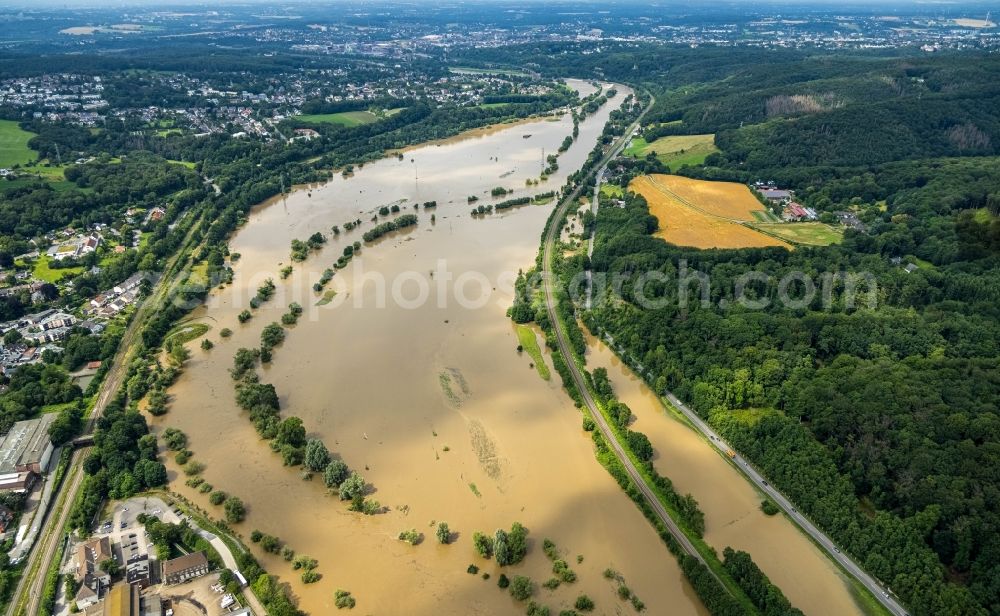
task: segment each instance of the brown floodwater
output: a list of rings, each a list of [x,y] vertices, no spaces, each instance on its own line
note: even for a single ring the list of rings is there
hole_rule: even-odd
[[[864,613],[856,602],[850,585],[841,571],[790,521],[782,515],[767,516],[759,509],[763,496],[725,459],[693,430],[665,410],[653,392],[601,341],[586,333],[588,346],[587,357],[588,370],[603,366],[607,370],[617,397],[631,408],[635,421],[630,428],[647,434],[655,450],[654,465],[659,473],[669,478],[681,494],[690,493],[695,497],[705,515],[706,530],[704,538],[720,554],[728,546],[750,553],[756,563],[785,594],[794,605],[808,614],[838,616]]]
[[[319,561],[320,582],[305,586],[287,562],[253,548],[267,569],[287,584],[305,612],[332,614],[334,589],[352,591],[360,614],[523,614],[524,608],[495,586],[500,570],[474,553],[471,536],[520,522],[530,530],[529,557],[504,573],[529,575],[538,586],[534,598],[558,613],[584,592],[594,599],[600,613],[634,613],[601,573],[611,566],[654,614],[705,614],[677,565],[644,517],[596,460],[580,414],[554,380],[544,382],[517,351],[516,331],[506,315],[517,270],[533,265],[545,220],[554,205],[530,205],[483,217],[471,218],[467,196],[478,195],[482,204],[557,189],[586,158],[610,113],[629,91],[620,85],[618,97],[581,124],[579,142],[559,158],[560,172],[541,185],[525,188],[525,179],[538,177],[544,154],[553,153],[572,128],[571,118],[545,119],[407,150],[402,161],[389,157],[318,187],[301,189],[256,208],[229,245],[238,254],[233,285],[214,291],[193,316],[210,324],[215,348],[205,353],[195,340],[185,372],[172,389],[171,413],[153,421],[155,428],[182,428],[208,483],[245,501],[249,516],[237,529],[246,538],[254,528],[279,537],[292,548]],[[235,404],[229,371],[236,348],[257,346],[263,325],[278,320],[289,302],[298,301],[306,310],[259,375],[277,387],[284,416],[301,416],[309,432],[366,478],[386,512],[372,517],[353,512],[323,488],[321,478],[303,481],[300,469],[285,468]],[[418,210],[419,224],[366,246],[328,285],[338,294],[321,307],[311,285],[369,227],[373,210],[395,203],[411,213],[413,203],[437,200],[436,210]],[[540,547],[544,537],[555,541],[579,579],[552,591],[540,587],[552,570]],[[331,240],[283,280],[277,276],[293,238],[304,239],[319,230]],[[277,284],[277,295],[242,326],[236,318],[260,283],[270,276]],[[171,463],[171,488],[222,517]],[[436,543],[433,524],[445,520],[458,538],[447,547]],[[425,534],[416,547],[396,540],[397,533],[411,527]],[[330,226],[360,217],[362,229],[331,235]],[[514,189],[513,194],[496,200],[489,195],[495,185]],[[479,577],[465,572],[471,562],[481,567]],[[223,326],[234,330],[229,340],[218,337]]]

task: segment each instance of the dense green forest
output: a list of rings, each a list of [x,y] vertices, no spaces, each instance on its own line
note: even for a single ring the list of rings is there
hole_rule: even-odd
[[[901,597],[915,614],[1000,614],[1000,369],[1000,57],[975,54],[923,56],[827,55],[808,51],[655,46],[609,43],[596,52],[586,43],[542,43],[455,52],[449,63],[531,65],[547,76],[610,77],[657,95],[643,136],[714,133],[719,152],[681,174],[734,181],[772,180],[796,190],[798,200],[823,212],[853,210],[865,228],[846,231],[842,244],[821,248],[698,251],[671,246],[651,236],[657,225],[641,198],[626,195],[624,207],[599,210],[592,270],[625,276],[620,297],[604,293],[583,320],[595,331],[609,334],[658,391],[673,390],[710,421],[844,548]],[[35,238],[57,228],[112,221],[130,207],[166,206],[166,214],[140,248],[111,258],[97,271],[75,275],[72,290],[52,302],[70,307],[140,270],[163,270],[170,257],[184,250],[180,265],[207,264],[207,284],[183,286],[145,325],[126,383],[100,419],[73,525],[86,528],[105,497],[125,497],[166,480],[137,403],[147,392],[167,387],[177,373],[154,363],[167,332],[210,285],[226,278],[227,237],[243,222],[252,206],[296,184],[327,179],[331,170],[376,159],[387,150],[561,107],[570,101],[565,90],[544,96],[492,95],[486,102],[517,103],[495,107],[439,107],[420,101],[382,101],[404,111],[362,126],[314,125],[318,138],[288,142],[181,134],[158,135],[132,120],[107,119],[100,131],[34,120],[25,123],[41,160],[95,156],[94,161],[65,166],[65,182],[19,180],[0,188],[0,265],[8,268]],[[210,47],[136,54],[15,57],[0,60],[0,78],[74,70],[107,76],[110,106],[170,105],[173,101],[142,77],[144,71],[183,71],[207,78],[227,73],[232,89],[244,87],[242,74],[277,75],[304,65],[322,69],[333,62],[285,54],[265,57]],[[44,365],[18,370],[0,399],[0,429],[49,405],[77,402],[85,395],[65,375],[85,360],[111,359],[120,331],[97,337],[77,330]],[[850,304],[844,283],[833,284],[828,306],[820,293],[804,307],[749,310],[732,301],[737,279],[751,269],[771,276],[750,292],[775,301],[782,276],[803,271],[814,281],[843,272],[869,272],[877,283],[876,305]],[[670,301],[656,309],[641,307],[635,283],[641,273],[656,269],[675,281],[682,264],[710,276],[709,305],[679,305],[676,283],[646,284],[645,294]],[[788,610],[782,598],[738,553],[726,562],[761,604]],[[251,562],[259,593],[274,613],[296,613],[283,590]],[[79,430],[78,407],[70,406],[60,419],[61,437]],[[622,179],[657,168],[656,160],[622,162]],[[20,316],[31,305],[15,297],[0,301],[4,319]],[[307,111],[332,113],[354,106],[310,102]],[[447,74],[444,62],[419,60],[428,75]],[[617,111],[611,124],[628,123]]]
[[[669,91],[648,137],[677,132],[715,132],[721,152],[683,175],[740,181],[769,178],[797,191],[797,199],[822,211],[854,210],[865,230],[848,229],[841,244],[822,248],[701,250],[673,247],[650,235],[657,227],[642,197],[628,196],[624,207],[599,210],[593,271],[621,275],[627,281],[618,296],[607,291],[583,319],[593,330],[609,334],[657,391],[672,390],[709,420],[803,510],[918,614],[1000,613],[1000,414],[1000,311],[1000,159],[993,156],[1000,141],[1000,111],[994,77],[1000,64],[991,57],[817,60],[777,55],[759,68],[739,66],[703,85]],[[803,306],[785,307],[779,300],[779,281],[791,272],[802,272],[818,286],[814,298]],[[709,274],[708,302],[679,305],[678,278],[684,268]],[[755,311],[734,302],[738,279],[748,271],[763,272],[768,280],[751,284],[746,292],[771,304]],[[873,298],[864,282],[853,303],[838,273],[869,274],[878,289]],[[669,281],[645,285],[643,297],[666,300],[661,307],[643,307],[636,281],[645,271],[663,272]],[[641,165],[625,171],[623,182],[643,170]],[[825,303],[821,281],[833,280]],[[691,283],[689,297],[700,299],[697,283]],[[803,287],[793,283],[793,296],[802,297]],[[848,71],[860,72],[853,85]]]
[[[905,57],[814,55],[797,51],[608,49],[602,54],[573,54],[574,44],[551,43],[497,51],[507,63],[527,58],[556,74],[617,76],[657,93],[644,136],[650,141],[664,135],[714,133],[721,152],[680,173],[694,177],[744,182],[767,179],[796,190],[796,199],[823,212],[853,210],[865,228],[847,230],[843,244],[820,248],[697,251],[670,246],[650,235],[658,226],[641,198],[627,197],[625,208],[601,208],[591,269],[625,278],[620,295],[606,294],[583,319],[595,331],[608,334],[657,391],[672,390],[702,413],[807,513],[918,614],[1000,613],[1000,492],[995,469],[1000,468],[1000,372],[997,368],[1000,336],[1000,216],[1000,107],[997,100],[998,58],[982,54]],[[816,285],[843,272],[868,273],[877,281],[876,308],[849,303],[844,283],[833,282],[829,307],[820,294],[804,307],[787,309],[775,304],[780,280],[790,272],[804,272]],[[711,279],[708,305],[677,306],[681,263]],[[749,270],[769,274],[768,282],[749,291],[773,302],[767,309],[750,311],[733,303],[736,281]],[[645,295],[666,300],[666,308],[645,309],[635,295],[640,274],[650,271],[666,273],[669,282],[646,284]],[[622,187],[637,174],[663,171],[653,160],[620,162]]]
[[[54,188],[51,183],[41,180],[26,183],[12,182],[13,186],[5,187],[0,183],[0,232],[7,238],[29,239],[66,226],[82,227],[99,222],[112,223],[130,207],[148,207],[178,203],[180,208],[188,205],[201,195],[203,189],[197,174],[183,166],[169,164],[159,157],[143,153],[138,153],[117,163],[98,161],[67,167],[64,172],[66,179],[74,184],[74,189]],[[43,138],[35,137],[35,144]]]
[[[201,136],[183,132],[159,134],[139,120],[109,116],[98,130],[42,120],[21,121],[23,128],[37,134],[29,143],[42,162],[17,180],[0,185],[0,266],[25,268],[16,257],[48,243],[45,234],[69,226],[80,228],[96,223],[113,223],[124,238],[134,230],[145,231],[140,246],[116,255],[93,254],[59,264],[82,267],[63,278],[64,287],[46,304],[71,310],[137,271],[161,272],[166,280],[181,280],[158,309],[143,322],[124,383],[95,424],[95,447],[83,464],[86,476],[71,515],[71,527],[87,530],[106,499],[126,498],[142,490],[164,485],[167,473],[157,458],[157,443],[138,407],[148,393],[166,413],[164,392],[181,371],[186,355],[163,341],[178,319],[203,299],[209,287],[229,279],[227,241],[255,205],[298,184],[325,180],[341,168],[378,159],[388,150],[456,134],[462,130],[547,112],[570,103],[576,96],[565,88],[555,88],[550,94],[500,101],[516,103],[497,107],[439,106],[416,100],[384,101],[406,109],[372,123],[353,127],[328,124],[312,125],[319,137],[305,140],[238,139],[223,133]],[[60,69],[103,76],[111,106],[171,105],[170,90],[152,86],[144,71],[180,70],[239,89],[243,76],[277,74],[302,65],[323,66],[326,62],[285,55],[270,59],[238,53],[222,54],[144,52],[134,57],[53,56],[43,61],[33,57],[14,63],[0,59],[0,74],[24,76]],[[17,420],[37,415],[45,405],[64,405],[52,434],[62,443],[82,429],[82,405],[97,390],[106,368],[84,393],[71,383],[65,371],[93,359],[111,360],[119,344],[122,329],[115,326],[99,337],[75,330],[64,343],[64,352],[46,355],[44,365],[19,368],[0,398],[0,432]],[[287,592],[247,556],[241,564],[271,614],[299,614]],[[15,318],[39,307],[24,294],[4,297],[0,303],[3,319]],[[129,207],[146,211],[153,205],[166,208],[161,220],[119,224]],[[446,66],[421,66],[432,75],[447,74]],[[344,110],[312,102],[308,108],[317,111]],[[188,274],[194,264],[205,268],[196,280]],[[161,349],[171,356],[171,366],[160,365]],[[396,229],[411,221],[405,215],[395,219]],[[298,121],[288,120],[280,129],[299,127]],[[351,78],[366,77],[363,66]],[[379,79],[380,72],[372,69],[370,79]]]
[[[626,275],[629,280],[652,268],[676,279],[680,261],[710,275],[712,305],[666,303],[667,307],[651,310],[638,307],[629,283],[623,288],[624,303],[609,297],[584,318],[594,329],[610,333],[643,368],[657,391],[673,390],[707,417],[801,507],[824,526],[875,574],[913,604],[917,613],[938,613],[953,600],[969,609],[969,602],[955,586],[941,587],[945,577],[931,549],[985,606],[996,593],[998,493],[995,472],[998,464],[1000,373],[997,369],[997,272],[995,252],[984,259],[994,264],[958,262],[931,276],[920,270],[908,274],[872,249],[871,242],[850,242],[826,249],[697,251],[672,247],[648,235],[647,208],[640,196],[624,208],[600,210],[593,269]],[[750,269],[770,274],[771,282],[757,291],[764,297],[776,298],[778,281],[788,272],[832,273],[857,267],[877,275],[881,303],[877,309],[815,306],[805,310],[789,310],[778,305],[762,311],[718,307],[720,299],[732,300],[736,277]],[[676,284],[646,287],[646,296],[676,298]],[[886,512],[872,518],[871,506]]]

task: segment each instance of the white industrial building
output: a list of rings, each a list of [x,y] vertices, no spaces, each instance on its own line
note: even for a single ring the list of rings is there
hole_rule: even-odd
[[[57,413],[47,413],[38,418],[15,423],[7,434],[0,441],[0,491],[27,491],[40,474],[46,471],[54,448],[48,433],[50,425],[57,418]]]

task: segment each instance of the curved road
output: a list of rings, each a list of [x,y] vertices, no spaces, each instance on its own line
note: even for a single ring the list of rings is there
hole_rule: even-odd
[[[64,539],[67,523],[84,477],[82,470],[83,459],[89,448],[82,448],[75,451],[67,469],[67,476],[59,494],[52,494],[53,502],[41,526],[35,543],[28,556],[23,575],[19,581],[6,612],[7,616],[33,616],[37,614],[47,572],[58,547]],[[120,389],[128,370],[129,363],[147,319],[163,305],[170,291],[180,283],[180,277],[171,279],[180,256],[188,254],[197,222],[189,232],[184,245],[172,258],[164,270],[166,274],[159,280],[150,296],[141,303],[126,329],[112,362],[112,366],[102,383],[91,414],[83,430],[84,435],[92,434],[97,419],[103,415],[106,407]]]
[[[698,559],[703,564],[707,564],[686,535],[680,530],[659,499],[651,490],[621,445],[592,397],[580,371],[573,358],[567,338],[557,313],[553,282],[554,276],[552,269],[553,255],[561,226],[552,223],[547,229],[543,244],[542,274],[546,308],[550,320],[554,326],[558,346],[570,370],[577,388],[608,445],[615,454],[631,479],[646,499],[658,517],[685,552]],[[655,101],[652,96],[650,102],[607,153],[597,166],[598,177],[602,177],[607,163],[623,149],[631,134]],[[560,221],[579,197],[587,181],[595,172],[591,171],[570,194],[561,201],[553,216],[553,221]]]
[[[762,492],[781,508],[786,515],[817,543],[829,556],[860,583],[894,616],[909,616],[907,611],[887,589],[858,565],[855,561],[843,553],[830,538],[797,510],[790,500],[768,483],[744,457],[737,454],[731,458],[737,469]],[[597,410],[575,363],[554,310],[551,286],[551,254],[556,236],[551,228],[545,240],[543,261],[546,301],[550,320],[556,325],[557,340],[565,361],[570,368],[576,384],[607,440],[613,444],[617,455],[627,466],[630,476],[642,488],[646,488],[642,479],[633,474],[630,461],[620,449],[601,413]],[[736,451],[699,416],[690,409],[669,390],[664,396],[719,452],[728,456],[728,451]],[[596,216],[601,182],[606,169],[603,165],[622,148],[617,144],[602,162],[594,192],[591,208]],[[588,269],[587,274],[587,310],[591,305],[591,273]],[[565,207],[578,197],[578,189],[561,207]],[[589,240],[588,257],[592,255],[594,244],[593,234]],[[644,489],[644,493],[656,507],[660,503]],[[680,540],[682,536],[673,527],[670,531]],[[669,529],[672,523],[667,515],[663,518]],[[607,336],[612,348],[615,341]]]
[[[732,459],[737,468],[760,490],[774,502],[804,531],[844,569],[869,590],[872,594],[888,611],[897,616],[907,616],[905,608],[880,584],[868,574],[852,559],[840,551],[829,537],[802,515],[787,498],[767,482],[760,473],[755,470],[745,458],[737,454]],[[710,443],[722,453],[733,450],[715,431],[671,392],[666,392],[666,399],[692,423],[699,432],[708,437]]]

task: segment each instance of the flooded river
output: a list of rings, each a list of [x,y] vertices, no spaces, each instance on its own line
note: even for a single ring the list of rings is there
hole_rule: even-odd
[[[810,616],[821,615],[838,616],[863,613],[855,602],[850,585],[836,566],[802,533],[783,515],[767,516],[759,509],[763,497],[736,470],[694,431],[666,412],[653,392],[602,342],[587,334],[587,363],[589,371],[601,366],[607,369],[617,397],[631,408],[636,419],[630,428],[647,434],[656,452],[653,464],[659,473],[671,479],[678,492],[693,494],[705,516],[705,540],[721,554],[726,545],[748,552],[773,582],[779,586],[793,604]]]
[[[551,205],[530,205],[483,217],[471,218],[467,198],[475,194],[483,204],[557,189],[590,152],[609,114],[629,92],[619,86],[617,98],[581,124],[579,142],[559,158],[560,173],[528,190],[524,180],[538,177],[545,154],[552,154],[572,128],[571,118],[544,119],[412,149],[316,188],[299,190],[256,209],[230,244],[240,255],[232,286],[216,291],[194,315],[210,325],[215,348],[205,353],[192,343],[193,356],[172,393],[171,413],[154,422],[158,429],[171,425],[185,431],[207,482],[245,500],[249,517],[237,527],[245,538],[254,528],[277,536],[298,552],[318,559],[321,581],[305,586],[287,562],[253,548],[267,569],[289,585],[304,611],[317,615],[334,613],[334,589],[351,590],[361,614],[499,614],[525,611],[495,584],[500,570],[474,553],[471,536],[520,522],[531,531],[526,561],[503,572],[530,576],[536,583],[535,599],[558,612],[586,592],[603,613],[632,613],[601,572],[613,567],[653,614],[705,614],[672,557],[643,516],[596,460],[580,414],[554,380],[544,382],[517,351],[516,331],[505,315],[517,269],[532,266]],[[308,430],[374,486],[373,497],[389,510],[375,517],[354,513],[323,488],[320,477],[306,482],[263,443],[233,399],[233,382],[228,373],[236,348],[257,346],[263,325],[279,319],[290,301],[298,301],[306,311],[259,375],[277,387],[284,415],[300,416]],[[319,307],[311,285],[370,224],[373,209],[396,203],[409,213],[414,203],[437,200],[436,210],[417,210],[420,224],[369,245],[328,286],[338,292],[331,303]],[[304,239],[319,230],[331,239],[282,282],[277,276],[293,238]],[[579,580],[551,591],[540,586],[553,574],[540,546],[544,537],[554,540]],[[260,283],[269,276],[278,283],[277,295],[242,326],[236,318]],[[221,516],[173,467],[171,488]],[[433,523],[446,520],[458,538],[447,547],[436,543]],[[417,547],[396,540],[398,532],[412,527],[425,535]],[[360,217],[363,229],[332,236],[330,227]],[[489,191],[498,185],[514,193],[494,200]],[[471,562],[482,567],[479,576],[465,572]],[[218,337],[223,326],[234,330],[229,340]]]
[[[613,567],[653,614],[705,614],[677,565],[643,516],[595,459],[589,435],[581,430],[581,415],[558,385],[558,375],[544,382],[517,350],[517,333],[506,315],[517,270],[531,268],[552,203],[520,207],[481,217],[470,217],[469,195],[486,204],[557,189],[589,154],[611,110],[619,105],[629,90],[618,86],[618,96],[581,124],[578,142],[559,158],[560,171],[546,182],[526,188],[572,128],[570,116],[542,119],[413,148],[318,187],[304,188],[256,208],[229,245],[238,254],[233,285],[215,291],[193,316],[212,326],[213,351],[200,351],[195,340],[185,373],[172,389],[171,412],[153,421],[155,428],[182,428],[209,484],[244,499],[249,517],[237,529],[246,539],[254,528],[279,537],[288,546],[319,561],[320,582],[305,586],[287,562],[253,548],[265,567],[289,585],[301,608],[313,615],[332,614],[334,589],[351,590],[361,614],[501,614],[525,611],[495,584],[501,570],[473,553],[472,535],[522,522],[531,532],[526,561],[502,572],[530,576],[536,583],[535,599],[558,613],[584,592],[595,600],[598,614],[635,613],[601,572]],[[857,611],[840,576],[785,519],[762,516],[754,490],[690,431],[661,413],[655,400],[596,342],[591,350],[591,367],[606,364],[618,391],[639,417],[636,429],[647,433],[658,452],[657,467],[683,491],[693,493],[706,513],[707,541],[719,550],[728,545],[747,550],[798,607],[810,614],[849,614]],[[235,404],[229,369],[237,348],[258,346],[261,328],[279,318],[293,300],[306,309],[268,365],[258,368],[262,380],[276,385],[284,415],[301,417],[311,437],[317,437],[375,488],[370,496],[388,509],[384,514],[364,517],[327,493],[320,478],[303,481],[300,469],[285,468]],[[360,240],[375,210],[393,204],[418,215],[419,224],[370,244],[330,281],[336,296],[325,306],[311,287],[349,244]],[[553,539],[579,580],[551,591],[540,586],[553,574],[540,546],[544,538]],[[325,232],[330,241],[282,281],[278,271],[290,261],[290,241]],[[242,326],[236,316],[267,277],[277,282],[277,295]],[[171,465],[171,488],[222,517]],[[438,545],[433,532],[437,521],[447,521],[457,538],[451,545]],[[397,541],[398,532],[412,528],[425,535],[416,547]],[[361,230],[343,231],[345,221],[363,219]],[[489,191],[498,185],[514,192],[494,199]],[[434,200],[437,208],[413,210],[413,204]],[[594,90],[587,83],[573,82],[584,95]],[[481,568],[479,576],[466,573],[472,562]],[[228,340],[218,336],[224,326],[234,331]]]

